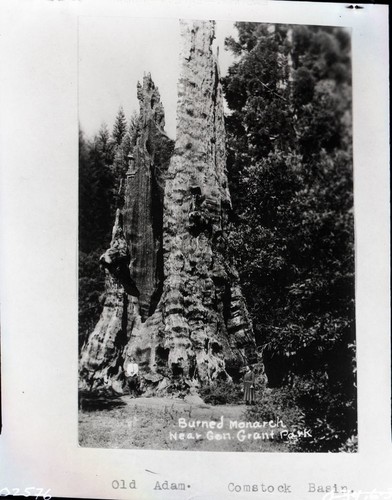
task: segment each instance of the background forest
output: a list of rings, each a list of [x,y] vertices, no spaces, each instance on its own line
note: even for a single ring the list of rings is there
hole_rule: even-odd
[[[270,388],[274,389],[252,411],[255,417],[264,412],[295,409],[295,419],[312,430],[313,440],[299,440],[297,447],[304,451],[356,451],[355,331],[354,316],[354,241],[353,214],[350,34],[341,28],[236,23],[238,39],[227,39],[226,46],[235,56],[235,61],[222,81],[228,109],[226,120],[229,183],[233,205],[230,224],[230,242],[253,323],[258,347],[262,353]],[[79,243],[79,343],[80,347],[97,322],[101,310],[105,276],[98,263],[99,257],[109,245],[116,206],[118,172],[133,143],[135,115],[128,120],[120,108],[111,133],[105,124],[92,140],[79,133]]]

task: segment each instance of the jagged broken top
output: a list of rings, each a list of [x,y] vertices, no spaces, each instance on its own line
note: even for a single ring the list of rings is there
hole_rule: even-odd
[[[137,84],[137,97],[139,101],[140,111],[140,115],[143,116],[148,108],[152,110],[154,114],[153,119],[160,128],[164,130],[165,124],[165,116],[163,106],[161,100],[160,94],[158,88],[154,83],[151,77],[151,73],[144,74],[142,85],[139,81]]]

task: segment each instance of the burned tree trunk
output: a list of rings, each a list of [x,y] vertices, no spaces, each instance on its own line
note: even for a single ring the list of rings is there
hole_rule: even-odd
[[[136,145],[124,181],[124,204],[117,214],[111,247],[102,258],[108,274],[108,293],[101,318],[83,350],[81,359],[82,381],[113,388],[120,391],[123,380],[123,361],[134,355],[140,367],[143,390],[151,394],[184,391],[216,380],[236,377],[245,363],[257,361],[256,348],[251,324],[235,267],[228,252],[227,223],[231,203],[227,179],[223,104],[217,63],[212,50],[214,22],[181,22],[183,49],[181,55],[181,74],[178,86],[177,133],[174,151],[163,130],[164,118],[158,92],[148,76],[137,90],[141,108]]]
[[[226,233],[227,218],[231,203],[226,172],[225,134],[222,98],[217,64],[211,48],[214,36],[214,26],[212,22],[189,23],[182,22],[183,51],[181,57],[181,75],[178,87],[177,136],[175,150],[169,167],[165,189],[164,229],[165,277],[162,305],[164,325],[164,345],[169,351],[168,362],[172,375],[183,374],[187,378],[205,381],[228,376],[226,367],[230,365],[239,367],[246,363],[247,356],[246,349],[254,350],[253,332],[240,290],[237,274],[228,257]]]
[[[110,247],[101,257],[100,262],[106,271],[105,298],[103,310],[99,321],[82,350],[80,362],[81,388],[98,387],[112,387],[121,393],[123,382],[123,367],[127,346],[133,333],[139,331],[146,320],[154,311],[162,293],[163,273],[163,257],[162,238],[164,179],[173,148],[173,142],[167,136],[164,130],[164,113],[158,90],[148,73],[143,79],[143,85],[138,84],[137,93],[140,106],[140,111],[133,138],[124,137],[116,168],[118,174],[119,202]]]

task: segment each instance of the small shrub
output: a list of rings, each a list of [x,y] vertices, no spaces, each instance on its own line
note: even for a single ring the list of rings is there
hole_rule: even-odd
[[[302,428],[304,425],[304,421],[305,417],[303,412],[297,404],[296,397],[297,395],[294,389],[281,388],[272,390],[268,389],[264,390],[264,391],[259,399],[256,398],[256,404],[247,410],[247,418],[251,421],[266,421],[273,420],[280,418],[286,426],[292,429],[295,428]]]
[[[348,438],[346,442],[339,448],[339,452],[354,453],[358,451],[358,440],[356,435],[353,435],[349,438]]]
[[[324,383],[314,377],[310,377],[306,380],[302,380],[298,382],[298,390],[300,395],[297,399],[298,403],[304,410],[306,418],[306,426],[312,431],[312,439],[300,439],[298,443],[296,451],[315,452],[355,452],[357,444],[356,441],[357,427],[356,412],[356,400],[348,395],[343,385],[338,383],[332,384]]]
[[[243,397],[242,388],[242,384],[235,384],[231,382],[224,381],[220,381],[211,384],[210,386],[204,387],[199,391],[201,398],[208,404],[216,405],[231,404],[237,404],[241,402]]]

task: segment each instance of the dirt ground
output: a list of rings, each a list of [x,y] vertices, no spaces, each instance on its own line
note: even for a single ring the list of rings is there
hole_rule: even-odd
[[[190,404],[181,399],[161,398],[152,398],[123,396],[121,397],[99,397],[83,399],[79,413],[79,444],[84,447],[104,448],[147,449],[211,451],[243,451],[264,452],[287,451],[287,444],[279,438],[277,431],[265,423],[262,427],[254,428],[246,418],[246,405],[224,405]]]

